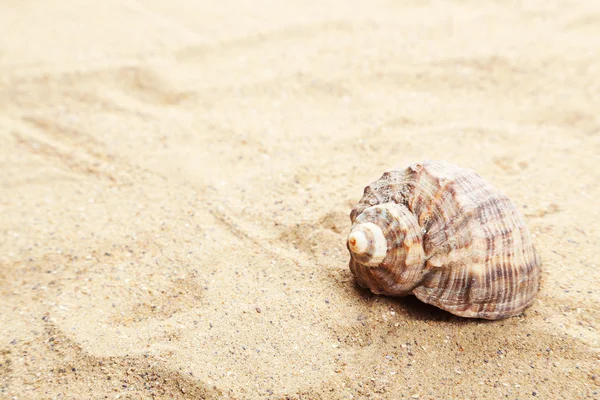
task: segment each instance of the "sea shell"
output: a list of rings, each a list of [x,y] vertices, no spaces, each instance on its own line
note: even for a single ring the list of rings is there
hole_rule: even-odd
[[[365,188],[363,197],[351,212],[352,227],[346,243],[351,255],[350,268],[360,286],[370,289],[373,293],[394,296],[413,294],[420,300],[460,316],[495,320],[519,314],[531,304],[539,288],[541,261],[532,243],[530,234],[520,214],[509,198],[473,171],[438,161],[411,164],[408,168],[385,172],[382,177]]]

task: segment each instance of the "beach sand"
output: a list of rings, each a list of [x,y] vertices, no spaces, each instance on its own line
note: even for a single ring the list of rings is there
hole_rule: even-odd
[[[53,1],[4,3],[0,16],[0,399],[255,399],[441,399],[600,398],[600,266],[597,259],[600,248],[600,1],[538,1],[285,1]],[[349,255],[344,243],[350,227],[349,213],[367,185],[386,170],[429,159],[440,159],[474,170],[509,195],[523,213],[543,262],[543,286],[532,307],[520,316],[494,322],[459,318],[410,298],[388,299],[358,288],[348,268]]]

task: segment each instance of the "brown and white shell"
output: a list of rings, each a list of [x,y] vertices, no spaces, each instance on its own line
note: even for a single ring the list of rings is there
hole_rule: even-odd
[[[394,296],[413,294],[422,301],[463,317],[482,318],[495,320],[519,314],[531,304],[539,288],[541,262],[532,243],[530,234],[520,214],[510,199],[473,171],[438,161],[411,164],[407,169],[389,171],[365,188],[363,197],[351,212],[352,226],[347,245],[351,255],[350,268],[360,286],[369,288],[373,293]]]

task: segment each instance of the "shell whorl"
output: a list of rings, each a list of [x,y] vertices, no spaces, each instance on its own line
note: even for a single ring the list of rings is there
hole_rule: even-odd
[[[387,255],[388,247],[387,240],[381,228],[377,225],[371,222],[363,222],[354,227],[348,237],[348,247],[355,259],[359,259],[362,265],[373,267],[378,266]]]
[[[444,162],[429,161],[410,166],[406,169],[389,171],[365,188],[364,196],[351,212],[352,229],[347,243],[351,256],[350,267],[360,285],[378,294],[400,296],[412,293],[421,300],[460,316],[493,319],[498,319],[518,314],[530,305],[539,287],[541,262],[532,244],[531,237],[519,212],[507,197],[473,171],[460,168]],[[385,255],[383,249],[382,233],[385,240]]]
[[[355,219],[348,240],[348,247],[352,255],[351,268],[356,275],[366,280],[359,279],[360,285],[368,285],[368,282],[380,282],[375,286],[369,286],[373,292],[378,294],[399,295],[408,294],[423,278],[422,272],[425,261],[422,243],[423,235],[417,220],[414,216],[405,206],[390,202],[367,208]],[[366,244],[360,243],[356,238],[364,239]],[[402,269],[394,267],[402,264]]]

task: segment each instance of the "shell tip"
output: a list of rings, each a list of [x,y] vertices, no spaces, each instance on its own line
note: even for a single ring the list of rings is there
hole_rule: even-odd
[[[350,233],[348,240],[348,245],[351,252],[355,254],[363,254],[367,251],[369,244],[369,240],[366,236],[364,231],[355,230]]]

